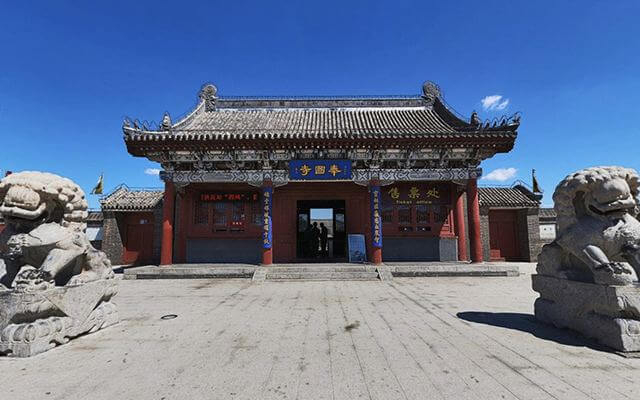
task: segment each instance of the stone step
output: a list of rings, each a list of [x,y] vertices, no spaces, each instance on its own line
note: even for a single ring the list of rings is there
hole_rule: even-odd
[[[332,280],[371,280],[375,281],[379,280],[377,272],[359,271],[361,272],[290,272],[268,271],[266,273],[265,280],[269,281],[280,280],[315,280],[319,281]]]
[[[376,268],[372,266],[287,266],[285,267],[264,267],[268,272],[289,273],[299,273],[316,272],[320,273],[329,272],[376,272]]]

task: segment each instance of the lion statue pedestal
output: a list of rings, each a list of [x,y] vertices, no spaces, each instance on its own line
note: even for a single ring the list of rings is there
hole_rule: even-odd
[[[553,197],[558,218],[558,233],[555,241],[544,246],[538,259],[537,274],[533,276],[533,289],[540,294],[534,305],[536,319],[559,327],[572,329],[618,351],[625,352],[640,352],[640,285],[637,280],[640,273],[640,223],[637,219],[640,178],[635,170],[619,167],[595,167],[579,171],[565,178],[556,188]]]
[[[0,234],[0,354],[16,357],[28,357],[45,351],[80,335],[98,330],[118,322],[116,307],[111,301],[118,291],[110,263],[105,254],[93,248],[85,234],[88,207],[83,190],[70,180],[52,174],[39,172],[20,172],[8,176],[0,181],[0,213],[5,218],[6,227]]]

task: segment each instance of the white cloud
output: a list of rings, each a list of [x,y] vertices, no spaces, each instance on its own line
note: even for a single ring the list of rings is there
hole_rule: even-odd
[[[486,175],[481,178],[482,180],[497,181],[501,182],[506,181],[515,177],[517,173],[517,169],[512,167],[508,168],[499,168],[492,171]]]
[[[149,168],[145,169],[144,173],[148,175],[159,175],[160,171],[160,169],[156,168]]]
[[[504,110],[508,105],[510,101],[509,99],[503,99],[503,95],[491,95],[485,97],[481,100],[482,106],[486,111],[495,110]]]

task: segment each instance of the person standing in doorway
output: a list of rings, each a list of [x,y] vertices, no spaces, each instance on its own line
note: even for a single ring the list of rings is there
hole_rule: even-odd
[[[328,257],[328,230],[324,223],[322,221],[320,224],[320,244],[321,254],[324,258]]]
[[[320,230],[319,230],[317,222],[313,222],[312,235],[311,246],[312,244],[312,251],[311,256],[315,259],[318,255],[318,251],[320,235]]]

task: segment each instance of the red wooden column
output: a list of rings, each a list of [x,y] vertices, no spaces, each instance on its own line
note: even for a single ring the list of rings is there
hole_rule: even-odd
[[[182,263],[186,262],[186,243],[187,231],[189,223],[189,212],[192,207],[193,202],[191,194],[185,187],[185,190],[176,196],[180,196],[180,201],[177,207],[177,212],[179,216],[178,225],[174,231],[177,236],[175,243],[176,247],[175,257],[175,261]]]
[[[380,187],[377,182],[371,182],[369,186],[370,198],[371,230],[372,260],[373,264],[377,265],[382,264],[382,223],[380,211],[381,203],[381,194]]]
[[[468,209],[469,231],[470,239],[471,261],[474,263],[478,263],[483,261],[483,256],[480,226],[480,218],[479,201],[477,183],[477,179],[469,179],[467,187],[467,205]]]
[[[456,194],[456,203],[454,213],[455,223],[455,231],[457,236],[458,252],[458,257],[459,261],[468,261],[467,249],[466,242],[465,221],[464,214],[464,203],[463,192],[461,192]]]
[[[273,251],[272,247],[273,243],[273,226],[272,221],[273,199],[273,187],[271,182],[264,182],[262,189],[263,228],[262,237],[263,248],[262,255],[262,266],[268,266],[273,264]]]
[[[175,194],[175,188],[172,182],[168,181],[165,181],[165,186],[163,202],[163,216],[162,231],[161,254],[160,265],[169,265],[173,263],[173,234],[174,216]]]

